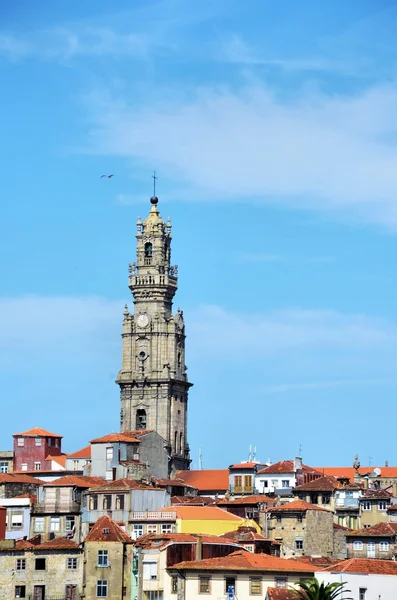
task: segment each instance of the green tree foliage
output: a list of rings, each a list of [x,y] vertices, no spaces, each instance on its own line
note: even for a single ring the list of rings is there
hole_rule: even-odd
[[[308,579],[296,582],[298,588],[294,590],[292,596],[297,600],[336,600],[340,597],[342,593],[350,593],[351,591],[345,589],[346,583],[337,583],[339,582],[329,583],[320,582],[315,578]],[[353,600],[352,597],[345,597],[344,595],[343,600]]]

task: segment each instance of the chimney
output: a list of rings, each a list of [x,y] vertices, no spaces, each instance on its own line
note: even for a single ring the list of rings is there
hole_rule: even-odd
[[[196,560],[202,560],[202,538],[201,536],[197,536],[196,549]]]
[[[302,458],[300,457],[295,457],[294,460],[294,472],[299,471],[297,470],[302,470]]]

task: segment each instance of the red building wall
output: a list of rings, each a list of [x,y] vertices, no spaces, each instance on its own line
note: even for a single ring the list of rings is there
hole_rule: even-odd
[[[31,471],[37,470],[34,463],[40,463],[40,470],[47,471],[51,470],[51,465],[50,461],[46,461],[47,456],[58,456],[62,453],[61,446],[61,438],[18,435],[14,437],[14,471],[20,471],[24,470]],[[19,439],[23,438],[23,446],[19,445]],[[41,440],[40,445],[35,440]],[[21,465],[28,465],[23,469]]]

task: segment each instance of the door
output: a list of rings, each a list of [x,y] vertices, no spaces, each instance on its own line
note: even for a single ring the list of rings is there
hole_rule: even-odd
[[[375,556],[375,542],[367,542],[367,557],[370,558],[374,558]]]
[[[33,599],[36,600],[45,600],[45,586],[43,585],[35,585],[34,588],[34,592]]]
[[[77,600],[77,586],[75,585],[66,585],[66,600]]]

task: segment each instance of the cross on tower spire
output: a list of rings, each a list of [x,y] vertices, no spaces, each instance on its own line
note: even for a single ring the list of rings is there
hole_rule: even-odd
[[[156,180],[159,178],[156,176],[156,172],[154,169],[152,177],[153,179],[153,197],[157,196],[156,195]]]

